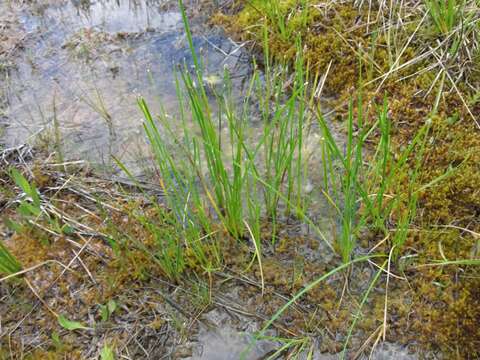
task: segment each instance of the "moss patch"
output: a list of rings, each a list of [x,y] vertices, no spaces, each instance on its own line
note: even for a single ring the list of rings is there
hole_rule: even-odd
[[[351,3],[310,0],[307,1],[237,1],[230,11],[219,14],[212,20],[243,41],[254,41],[257,51],[263,51],[265,34],[268,33],[268,50],[270,55],[283,62],[293,61],[296,56],[296,37],[301,39],[305,61],[312,74],[325,74],[330,65],[324,93],[330,98],[329,105],[337,110],[338,118],[343,116],[345,105],[361,85],[364,105],[370,122],[376,121],[376,104],[382,103],[384,96],[388,101],[392,132],[393,154],[398,153],[409,144],[419,129],[428,120],[432,122],[421,171],[421,184],[434,182],[451,169],[456,169],[441,181],[421,192],[416,216],[395,272],[406,271],[408,282],[396,280],[391,281],[387,339],[406,343],[419,343],[428,351],[442,351],[445,357],[478,358],[480,335],[474,325],[479,319],[478,267],[442,266],[422,266],[435,260],[478,259],[480,200],[480,130],[470,115],[480,113],[477,97],[480,89],[478,63],[464,63],[461,68],[452,62],[443,62],[450,74],[457,74],[456,88],[445,74],[439,76],[440,68],[427,46],[434,47],[443,40],[448,51],[452,51],[452,46],[444,36],[436,31],[435,24],[427,15],[419,25],[425,9],[420,6],[391,9],[396,21],[388,25],[388,8],[379,9],[376,5],[359,7]],[[382,321],[383,296],[373,294],[369,302],[370,314],[362,327],[369,335]],[[360,241],[368,247],[373,246],[384,237],[370,234]],[[452,59],[459,63],[466,58],[465,42],[457,51]],[[478,43],[478,31],[474,29],[465,35]],[[278,3],[277,12],[273,15],[269,12],[268,3]],[[408,188],[408,175],[404,180],[404,189]],[[339,322],[349,320],[338,315]],[[460,70],[469,77],[460,77]],[[416,267],[408,265],[411,258]],[[383,251],[389,252],[387,243]],[[305,15],[305,3],[309,11]]]

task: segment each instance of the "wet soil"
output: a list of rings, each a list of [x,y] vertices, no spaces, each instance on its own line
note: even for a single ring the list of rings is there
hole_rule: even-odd
[[[357,311],[357,300],[366,290],[377,268],[375,263],[352,268],[349,284],[341,274],[333,276],[325,283],[310,292],[273,323],[271,329],[255,342],[253,336],[273,314],[304,286],[338,264],[336,258],[314,256],[320,242],[307,236],[298,236],[300,223],[283,224],[278,231],[279,241],[276,250],[264,258],[265,288],[262,295],[260,273],[257,265],[247,272],[253,251],[251,246],[225,238],[222,247],[225,258],[225,268],[206,278],[187,272],[181,281],[167,280],[161,269],[149,256],[159,250],[150,233],[131,216],[132,208],[150,218],[156,210],[143,192],[126,191],[125,184],[100,179],[86,166],[79,164],[70,166],[68,172],[59,169],[57,163],[33,160],[46,157],[26,146],[2,156],[11,166],[15,166],[37,184],[46,208],[57,213],[70,230],[63,234],[53,234],[45,230],[49,224],[44,221],[19,233],[14,233],[2,223],[0,227],[0,234],[25,269],[40,264],[17,281],[3,281],[0,286],[2,325],[0,336],[0,358],[19,358],[23,354],[28,358],[37,359],[66,357],[73,359],[95,358],[106,345],[114,348],[117,354],[133,358],[170,359],[240,359],[244,353],[245,359],[260,360],[275,355],[280,359],[288,359],[295,355],[305,360],[311,351],[315,359],[337,359],[352,317]],[[365,337],[380,321],[376,319],[385,293],[380,286],[375,291],[360,323],[361,328],[352,339],[353,348],[360,349]],[[21,223],[15,201],[21,194],[3,170],[0,179],[2,186],[0,205],[3,216]],[[410,349],[386,343],[377,347],[373,359],[415,359]],[[86,326],[86,330],[69,331],[58,325],[57,316],[61,314]],[[293,347],[275,354],[290,339],[304,339],[305,348]],[[117,308],[105,319],[102,308],[112,300]],[[135,237],[142,242],[142,247],[131,247],[126,240]],[[147,192],[155,198],[158,190],[151,188]],[[392,299],[389,306],[394,305],[398,299]],[[63,267],[59,263],[68,264],[68,271]],[[363,358],[360,350],[357,357]]]

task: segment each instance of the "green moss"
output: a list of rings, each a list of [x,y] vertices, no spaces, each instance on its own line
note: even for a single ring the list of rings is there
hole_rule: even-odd
[[[220,23],[243,40],[255,40],[261,52],[264,27],[268,28],[269,52],[279,61],[293,61],[296,56],[295,37],[300,36],[303,45],[304,59],[312,74],[324,75],[331,65],[323,93],[330,97],[329,105],[336,108],[340,113],[361,83],[368,122],[372,123],[376,120],[377,108],[371,104],[380,104],[386,94],[389,106],[389,117],[392,122],[392,142],[394,155],[409,145],[419,128],[430,118],[432,122],[419,183],[428,184],[454,168],[449,177],[421,192],[413,228],[409,233],[403,255],[413,255],[416,263],[423,264],[446,258],[450,260],[478,257],[478,238],[461,227],[480,234],[480,132],[466,110],[462,100],[447,79],[442,89],[438,80],[438,67],[423,71],[437,60],[427,57],[418,60],[419,55],[425,52],[425,44],[436,42],[429,20],[417,31],[417,25],[423,13],[413,8],[402,28],[386,31],[371,20],[383,15],[373,3],[371,10],[357,7],[352,3],[328,2],[320,0],[309,0],[309,11],[305,24],[301,22],[299,2],[280,2],[283,15],[287,14],[286,25],[292,35],[287,38],[280,33],[271,18],[251,6],[245,1],[238,1],[235,15],[217,15],[214,21]],[[480,332],[475,326],[480,320],[478,269],[474,267],[439,266],[407,269],[408,282],[392,281],[390,285],[387,338],[405,343],[414,342],[429,350],[440,350],[449,358],[475,358],[479,356]],[[374,332],[383,320],[384,294],[372,294],[370,306],[359,326],[366,333]],[[338,296],[326,289],[317,289],[308,294],[308,302],[317,302],[327,314],[335,309]],[[473,114],[480,114],[480,104],[477,93],[460,80],[456,85],[468,103]],[[351,309],[346,305],[337,310],[335,321],[327,317],[318,320],[325,326],[343,332],[349,317],[340,314]],[[480,73],[478,64],[465,65],[470,84],[479,85]],[[367,247],[376,245],[385,235],[366,233],[361,243]],[[405,175],[398,179],[398,186],[390,191],[403,191],[408,189],[408,168]],[[382,78],[392,68],[412,61],[411,65],[402,67]],[[376,250],[389,251],[387,242]],[[370,81],[379,77],[384,81],[378,90],[379,81]],[[333,341],[326,349],[336,348]],[[396,215],[392,214],[391,220],[395,223]],[[473,50],[473,58],[479,54]],[[283,280],[274,278],[274,283]],[[438,100],[438,107],[432,112]],[[459,228],[444,227],[453,225]]]

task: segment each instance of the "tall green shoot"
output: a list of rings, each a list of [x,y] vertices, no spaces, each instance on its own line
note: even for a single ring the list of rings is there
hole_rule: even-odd
[[[464,0],[426,0],[426,4],[432,21],[433,22],[438,33],[444,35],[448,35],[458,24],[461,20],[461,15],[463,8]]]

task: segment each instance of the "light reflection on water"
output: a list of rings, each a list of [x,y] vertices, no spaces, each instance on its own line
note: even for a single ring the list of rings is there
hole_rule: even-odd
[[[178,109],[173,70],[176,64],[190,63],[191,59],[183,31],[180,13],[174,8],[166,6],[164,1],[118,1],[77,2],[56,2],[19,9],[20,18],[27,33],[27,46],[17,62],[17,70],[13,71],[7,90],[9,107],[6,112],[6,126],[2,141],[8,146],[14,146],[24,142],[27,137],[46,128],[42,136],[51,142],[52,125],[56,118],[63,141],[63,150],[67,158],[81,158],[110,167],[112,154],[120,158],[137,174],[143,170],[142,159],[149,158],[142,127],[142,118],[135,99],[140,95],[146,99],[155,114],[160,110],[160,100],[166,112],[174,114]],[[207,71],[214,73],[223,71],[225,65],[233,70],[247,75],[249,66],[247,62],[239,63],[239,56],[233,56],[227,59],[222,52],[229,53],[235,45],[222,34],[210,32],[197,35],[194,39],[196,48],[205,58]]]

